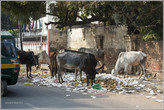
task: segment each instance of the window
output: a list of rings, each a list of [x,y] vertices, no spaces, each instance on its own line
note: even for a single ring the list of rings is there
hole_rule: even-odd
[[[4,57],[16,57],[16,52],[14,44],[14,41],[11,39],[2,39],[1,42],[1,55],[2,59]]]

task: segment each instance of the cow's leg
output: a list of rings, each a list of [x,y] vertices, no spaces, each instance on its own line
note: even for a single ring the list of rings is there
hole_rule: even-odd
[[[56,74],[57,76],[57,66],[55,64],[55,70],[54,71],[55,73],[54,74],[55,78],[57,78]]]
[[[94,82],[95,84],[95,79],[91,79],[91,86],[92,86]]]
[[[30,73],[30,78],[31,76],[31,64],[29,67]]]
[[[124,79],[127,74],[127,78],[128,76],[128,65],[125,65],[124,72]]]
[[[62,74],[66,74],[65,73],[63,70],[60,75],[61,83],[63,83],[64,82],[62,76],[64,75]]]
[[[60,84],[60,76],[61,72],[59,67],[58,74],[58,80]]]
[[[140,70],[141,68],[141,73],[139,75],[139,79],[140,79],[143,73],[143,69],[141,65],[142,64],[139,64]]]
[[[143,76],[141,75],[144,75],[143,79],[145,79],[145,76],[146,74],[144,66],[141,64],[140,63],[141,71],[143,73],[140,74],[139,79]]]
[[[28,73],[28,65],[26,63],[26,66],[27,78],[29,78]]]
[[[87,78],[87,86],[89,86],[89,74],[86,74]]]
[[[77,81],[77,74],[78,72],[75,68],[75,81]]]
[[[59,67],[58,73],[58,77],[59,83],[63,83],[63,80],[62,75],[63,71],[60,70],[64,70],[60,68]]]
[[[82,71],[80,69],[80,81],[82,81]]]
[[[51,71],[51,80],[54,76],[53,71],[54,73],[54,68],[49,66],[49,68]]]

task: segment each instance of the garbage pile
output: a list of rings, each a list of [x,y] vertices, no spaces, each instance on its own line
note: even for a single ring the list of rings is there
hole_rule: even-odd
[[[95,80],[95,84],[94,82],[93,86],[87,86],[86,74],[84,73],[82,73],[82,81],[80,81],[80,75],[78,75],[77,80],[76,82],[75,79],[75,73],[72,73],[64,74],[63,77],[64,82],[62,84],[57,82],[59,81],[55,78],[57,77],[51,78],[50,74],[51,75],[49,71],[48,72],[42,71],[43,72],[38,71],[37,73],[37,71],[31,75],[33,75],[33,79],[29,79],[26,77],[26,73],[20,73],[23,74],[19,79],[20,81],[24,82],[24,85],[35,86],[41,86],[52,87],[65,88],[66,91],[70,92],[86,94],[95,94],[100,95],[109,92],[117,93],[122,94],[126,94],[124,95],[131,94],[146,92],[147,93],[145,97],[149,99],[150,98],[154,98],[155,100],[157,94],[161,94],[163,93],[163,89],[162,86],[157,87],[156,83],[151,82],[153,81],[145,80],[140,80],[137,78],[121,78],[114,76],[110,74],[103,73],[101,74],[97,74]],[[160,100],[156,100],[156,102],[163,102],[163,100],[159,99]],[[97,97],[95,96],[91,96],[91,98],[95,99]],[[151,87],[147,85],[151,85],[153,87]],[[69,97],[69,93],[68,95],[65,97]]]
[[[41,75],[37,75],[37,73],[35,73],[35,76],[32,80],[24,82],[25,85],[35,85],[39,86],[56,87],[62,87],[66,88],[66,91],[75,92],[81,92],[85,94],[88,92],[90,93],[93,92],[95,93],[100,92],[107,92],[109,91],[115,93],[126,94],[130,94],[140,92],[144,92],[144,91],[148,92],[152,91],[156,92],[161,93],[163,92],[162,88],[158,90],[153,90],[148,87],[145,84],[144,85],[142,80],[130,78],[126,79],[124,79],[114,76],[110,74],[104,74],[106,73],[96,75],[95,83],[93,86],[91,86],[87,87],[87,82],[85,73],[82,73],[82,77],[83,81],[80,81],[80,77],[78,75],[77,80],[76,82],[75,79],[75,73],[71,73],[63,75],[63,80],[65,81],[61,84],[62,83],[58,83],[58,81],[55,77],[53,78],[52,79],[49,73],[45,73]],[[24,78],[26,78],[25,76]],[[97,89],[96,87],[97,85]],[[95,85],[95,88],[94,86]]]

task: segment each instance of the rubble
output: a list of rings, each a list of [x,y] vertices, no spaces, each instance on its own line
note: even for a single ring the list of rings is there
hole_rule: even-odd
[[[104,74],[106,73],[98,74],[96,75],[95,82],[93,86],[91,86],[87,87],[86,73],[82,73],[82,77],[83,81],[80,81],[80,77],[78,74],[77,81],[75,81],[75,73],[64,74],[63,77],[64,82],[61,84],[62,83],[58,83],[58,81],[55,77],[53,78],[52,79],[48,71],[47,73],[44,72],[41,76],[39,73],[35,73],[35,77],[30,80],[25,80],[27,81],[23,84],[26,85],[34,85],[41,86],[52,87],[65,88],[66,91],[71,92],[77,93],[81,93],[85,95],[89,93],[93,94],[100,94],[100,95],[105,93],[110,92],[128,95],[129,94],[134,94],[140,92],[146,92],[150,95],[153,95],[151,96],[146,96],[146,98],[152,98],[156,99],[155,95],[157,95],[157,93],[161,93],[164,91],[160,89],[154,90],[146,85],[150,81],[146,81],[132,78],[121,78],[114,76],[110,74]],[[69,98],[69,94],[65,96]],[[95,98],[97,98],[92,96],[93,100]],[[27,78],[25,77],[20,77],[23,78]],[[141,95],[143,95],[142,93]]]
[[[164,103],[163,102],[163,100],[156,100],[156,102]]]
[[[97,97],[95,96],[91,96],[92,99],[95,99]]]
[[[71,96],[67,94],[66,97],[70,97]]]

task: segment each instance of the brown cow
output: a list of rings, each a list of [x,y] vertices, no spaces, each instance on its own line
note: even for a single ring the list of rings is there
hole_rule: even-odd
[[[55,76],[56,78],[57,68],[57,64],[56,57],[58,53],[58,51],[53,51],[55,52],[50,52],[50,63],[49,67],[51,72],[51,78]]]
[[[47,56],[49,55],[45,52],[47,51],[42,51],[42,52],[38,54],[39,58],[38,61],[39,59],[38,63],[39,61],[37,69],[40,68],[41,64],[48,64],[49,66],[49,67],[51,74],[51,78],[54,77],[54,74],[56,77],[57,69],[56,56],[58,52],[59,51],[56,51],[50,52],[50,56]]]

